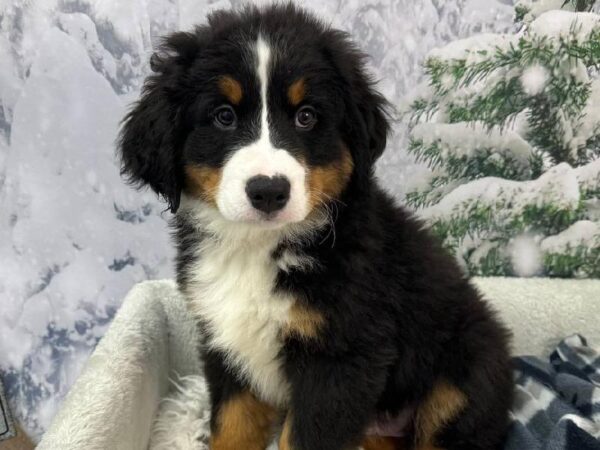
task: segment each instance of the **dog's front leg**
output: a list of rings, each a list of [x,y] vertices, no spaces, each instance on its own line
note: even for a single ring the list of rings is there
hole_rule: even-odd
[[[244,390],[233,395],[213,409],[216,419],[212,428],[210,443],[210,450],[265,450],[272,436],[272,429],[278,413],[270,406],[260,401],[248,390]]]
[[[341,359],[313,357],[311,361],[303,361],[302,369],[298,370],[292,380],[292,393],[290,406],[281,436],[279,446],[279,450],[347,450],[357,448],[372,417],[377,400],[383,390],[386,374],[385,368],[375,358],[363,356],[352,356]]]
[[[279,416],[279,412],[255,396],[247,384],[240,381],[225,364],[225,357],[223,353],[215,350],[207,349],[203,355],[205,373],[210,391],[211,403],[211,427],[210,450],[265,450],[273,436],[273,431]]]

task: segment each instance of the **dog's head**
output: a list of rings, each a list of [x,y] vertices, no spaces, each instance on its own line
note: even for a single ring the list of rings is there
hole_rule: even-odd
[[[141,98],[125,119],[120,138],[120,148],[124,173],[135,183],[148,185],[167,200],[172,211],[177,210],[182,192],[218,211],[226,220],[278,226],[303,220],[322,205],[339,198],[351,183],[358,186],[370,179],[374,163],[384,149],[389,126],[384,111],[386,101],[374,89],[364,69],[364,57],[342,32],[328,28],[306,13],[290,4],[260,10],[252,6],[237,12],[221,11],[210,15],[207,24],[190,33],[176,33],[168,37],[150,62],[154,74],[147,79]]]

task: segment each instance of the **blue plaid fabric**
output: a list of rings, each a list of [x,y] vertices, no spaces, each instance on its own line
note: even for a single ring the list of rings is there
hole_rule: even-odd
[[[515,401],[511,413],[512,423],[505,450],[600,450],[600,349],[594,349],[588,345],[585,339],[577,334],[563,340],[551,355],[548,362],[534,357],[520,357],[515,359],[516,373],[516,390]]]

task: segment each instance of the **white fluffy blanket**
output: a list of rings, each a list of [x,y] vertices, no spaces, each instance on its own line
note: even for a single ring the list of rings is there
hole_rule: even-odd
[[[38,447],[42,450],[108,449],[113,450],[205,450],[209,423],[208,398],[198,357],[198,338],[196,329],[172,280],[140,283],[129,293],[106,335],[99,344]],[[514,332],[514,354],[547,354],[565,336],[575,333],[583,334],[592,342],[600,342],[600,281],[587,280],[515,279],[476,279],[478,285]]]

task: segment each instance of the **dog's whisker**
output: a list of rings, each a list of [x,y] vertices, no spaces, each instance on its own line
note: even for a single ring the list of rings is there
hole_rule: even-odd
[[[317,198],[318,204],[324,208],[327,221],[329,222],[329,228],[328,232],[324,237],[319,243],[320,244],[324,243],[333,233],[332,243],[331,248],[335,245],[336,240],[336,236],[335,223],[337,219],[339,212],[338,207],[330,196],[319,190],[314,189],[310,192],[312,192],[320,195]],[[328,197],[331,201],[326,201],[320,196],[322,195]],[[333,212],[334,207],[335,209],[335,217],[334,219]]]

